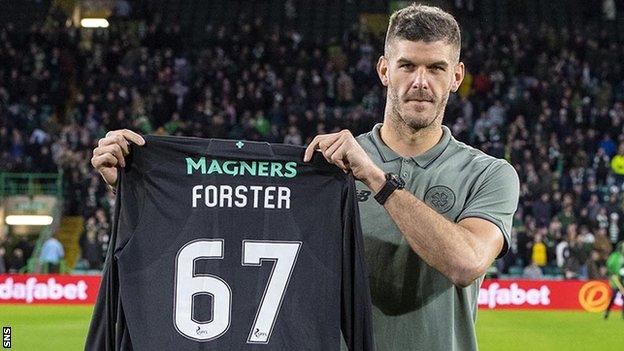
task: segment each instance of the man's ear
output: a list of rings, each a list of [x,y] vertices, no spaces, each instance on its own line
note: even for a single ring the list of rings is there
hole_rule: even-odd
[[[379,57],[376,67],[377,71],[377,72],[382,84],[387,87],[389,82],[388,73],[388,66],[389,60],[383,55]]]
[[[464,62],[459,62],[455,67],[452,84],[451,85],[451,90],[452,92],[456,92],[461,84],[464,78],[465,74],[465,67],[463,63]]]

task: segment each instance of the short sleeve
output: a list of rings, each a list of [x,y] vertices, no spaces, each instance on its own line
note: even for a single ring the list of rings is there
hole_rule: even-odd
[[[509,249],[511,228],[513,217],[518,205],[519,195],[519,178],[514,168],[507,162],[503,160],[498,160],[488,166],[475,184],[468,198],[462,211],[458,217],[457,222],[465,218],[472,217],[482,218],[491,222],[499,227],[504,237],[504,246],[497,258],[503,257]]]

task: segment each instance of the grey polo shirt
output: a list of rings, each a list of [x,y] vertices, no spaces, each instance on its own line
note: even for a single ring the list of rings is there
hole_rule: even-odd
[[[365,243],[365,253],[368,265],[373,303],[374,330],[377,348],[381,351],[425,350],[430,351],[477,350],[475,331],[478,292],[483,276],[466,288],[457,287],[438,271],[425,263],[411,248],[384,208],[376,202],[370,189],[358,180],[357,184],[361,221]],[[383,171],[399,174],[406,182],[406,189],[453,223],[469,217],[478,217],[490,221],[499,227],[506,242],[500,256],[504,255],[509,245],[512,218],[517,206],[519,194],[519,179],[513,167],[505,160],[497,159],[454,139],[447,127],[443,126],[443,135],[438,144],[420,156],[407,158],[402,157],[392,150],[381,140],[380,133],[381,124],[377,124],[371,132],[358,136],[357,140],[372,159]]]

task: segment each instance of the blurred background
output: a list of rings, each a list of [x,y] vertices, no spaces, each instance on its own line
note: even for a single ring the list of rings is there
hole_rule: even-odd
[[[406,1],[304,0],[215,1],[201,0],[0,0],[0,275],[0,309],[0,324],[13,326],[16,341],[21,328],[39,328],[47,335],[52,320],[62,337],[45,340],[50,349],[81,348],[108,243],[115,197],[90,164],[91,152],[107,131],[126,127],[140,133],[255,140],[306,146],[314,135],[348,129],[356,135],[368,131],[383,118],[385,94],[374,67],[383,50],[384,35],[390,13],[410,3]],[[514,220],[510,253],[491,266],[480,296],[479,339],[483,350],[532,348],[534,343],[546,351],[554,348],[607,349],[624,341],[624,326],[618,310],[604,323],[602,313],[617,290],[609,287],[606,261],[624,237],[624,34],[624,3],[613,0],[452,0],[420,2],[438,6],[456,15],[462,31],[462,59],[468,71],[459,92],[450,96],[444,121],[456,138],[497,157],[509,160],[521,179],[520,204]],[[59,299],[80,307],[52,306],[33,315],[28,306],[60,302],[49,293],[28,296],[28,278],[45,285],[73,284],[77,292]],[[622,296],[618,294],[612,309],[622,309]],[[39,345],[23,336],[22,345]],[[589,330],[595,335],[587,340],[580,335]],[[87,287],[81,296],[81,280]]]

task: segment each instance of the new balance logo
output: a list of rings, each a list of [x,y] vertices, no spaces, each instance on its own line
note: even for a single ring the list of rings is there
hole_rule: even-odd
[[[357,190],[356,193],[356,195],[358,202],[363,202],[368,200],[371,194],[371,191],[363,190]]]

